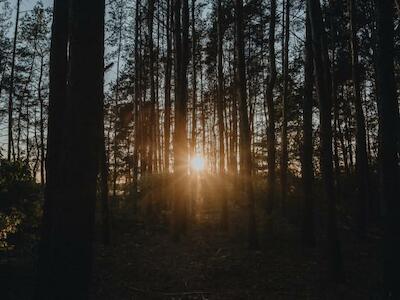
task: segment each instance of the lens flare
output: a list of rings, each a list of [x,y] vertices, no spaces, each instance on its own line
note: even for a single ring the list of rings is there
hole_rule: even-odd
[[[203,158],[201,156],[197,155],[191,159],[191,168],[196,171],[199,172],[204,170],[205,166],[205,162]]]

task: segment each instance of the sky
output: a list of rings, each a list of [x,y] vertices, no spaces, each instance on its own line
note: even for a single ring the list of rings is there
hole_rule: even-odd
[[[21,0],[20,5],[20,16],[23,16],[24,13],[32,9],[34,6],[39,0]],[[6,124],[3,119],[3,122],[0,122],[0,148],[6,149],[7,137],[5,124]],[[110,71],[105,74],[105,83],[107,84],[114,79],[115,75],[115,65]],[[15,16],[17,3],[17,0],[9,0],[10,6],[11,6],[13,10],[13,14],[11,18],[11,20],[15,20]],[[54,0],[41,0],[42,4],[43,2],[44,7],[48,7],[53,5]],[[9,34],[12,35],[13,33],[13,26],[11,26],[10,29]]]
[[[35,0],[21,0],[21,11],[28,10],[32,8],[37,1]],[[53,4],[53,0],[42,0],[43,4],[47,7],[48,6],[52,6]],[[15,9],[17,1],[17,0],[11,0],[12,5]]]

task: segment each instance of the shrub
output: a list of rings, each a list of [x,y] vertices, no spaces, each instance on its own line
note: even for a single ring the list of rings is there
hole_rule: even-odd
[[[6,160],[0,160],[0,250],[11,250],[15,245],[27,240],[31,241],[37,239],[36,233],[41,215],[41,206],[42,200],[40,187],[35,181],[28,164],[22,161],[11,162]]]

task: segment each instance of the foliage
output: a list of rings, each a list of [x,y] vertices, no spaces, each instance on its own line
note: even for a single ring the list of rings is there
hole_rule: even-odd
[[[41,215],[41,191],[40,187],[35,181],[29,166],[23,161],[10,162],[5,160],[0,160],[0,246],[0,250],[6,250],[12,248],[12,244],[18,240],[28,237],[32,238],[38,226]]]

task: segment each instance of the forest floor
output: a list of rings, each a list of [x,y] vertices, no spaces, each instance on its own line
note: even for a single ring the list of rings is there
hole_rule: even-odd
[[[311,249],[303,246],[300,239],[299,225],[292,224],[277,216],[274,217],[274,226],[259,223],[260,248],[256,250],[249,250],[246,245],[246,232],[247,216],[245,207],[230,207],[230,227],[228,233],[222,232],[219,226],[219,209],[213,200],[199,208],[196,220],[189,223],[187,235],[178,243],[172,241],[167,222],[146,222],[144,218],[135,216],[134,210],[125,205],[114,209],[113,224],[112,246],[104,247],[99,238],[95,242],[94,268],[91,292],[92,299],[101,300],[156,299],[202,299],[341,299],[380,299],[378,294],[381,275],[380,242],[379,234],[371,235],[364,241],[356,240],[352,231],[341,225],[340,238],[342,242],[345,277],[343,283],[333,284],[328,275],[326,253],[324,246],[323,228],[317,225],[318,237],[317,247]],[[31,299],[34,283],[34,260],[32,255],[19,255],[10,253],[0,258],[0,299],[14,299],[18,300]],[[97,224],[98,237],[101,224]],[[267,226],[274,229],[266,232]],[[264,219],[260,215],[258,220]]]
[[[249,250],[246,246],[246,219],[242,209],[231,210],[231,224],[229,233],[222,232],[219,228],[219,211],[210,205],[203,207],[199,213],[196,221],[191,223],[188,233],[179,243],[173,242],[165,224],[147,224],[141,220],[133,217],[126,210],[122,210],[114,216],[114,231],[119,233],[114,239],[112,247],[104,248],[99,241],[95,248],[96,253],[92,294],[92,299],[233,299],[378,299],[380,271],[379,252],[379,238],[373,237],[361,242],[356,240],[350,230],[341,229],[341,238],[343,242],[343,256],[345,275],[343,283],[333,285],[329,279],[322,238],[315,249],[307,249],[302,245],[297,227],[284,221],[275,221],[273,233],[266,234],[260,225],[260,250]]]

